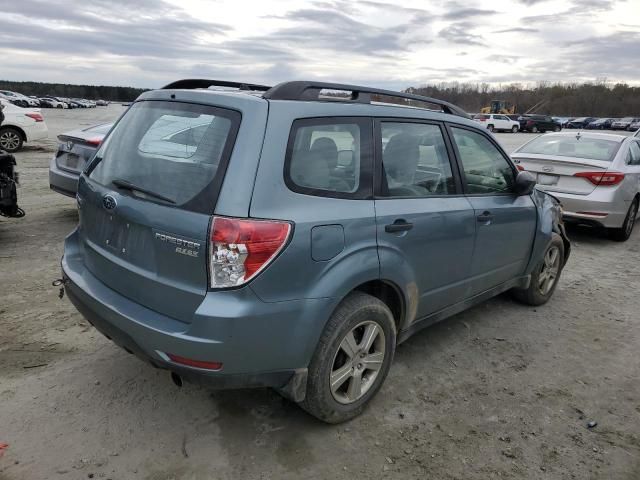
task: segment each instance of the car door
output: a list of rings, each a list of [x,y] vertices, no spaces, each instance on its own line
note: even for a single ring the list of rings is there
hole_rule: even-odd
[[[503,115],[497,115],[495,116],[496,120],[496,129],[503,130],[509,130],[510,128],[510,123],[507,117]]]
[[[453,157],[442,124],[408,119],[376,120],[376,193],[375,200],[376,222],[381,278],[393,280],[406,290],[409,300],[407,308],[409,320],[419,319],[464,299],[470,270],[475,233],[475,214],[469,201],[462,193],[458,174],[451,161]]]
[[[456,125],[450,125],[449,130],[462,175],[463,187],[469,201],[474,209],[477,230],[471,267],[471,277],[470,282],[471,294],[477,294],[520,276],[524,271],[529,259],[535,233],[537,218],[535,206],[530,196],[517,196],[513,189],[517,170],[504,152],[492,138],[478,130]]]

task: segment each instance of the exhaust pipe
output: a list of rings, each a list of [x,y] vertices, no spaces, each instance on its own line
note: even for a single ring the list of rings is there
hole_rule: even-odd
[[[178,387],[182,387],[183,383],[182,378],[177,373],[173,372],[171,372],[171,378],[174,384]]]

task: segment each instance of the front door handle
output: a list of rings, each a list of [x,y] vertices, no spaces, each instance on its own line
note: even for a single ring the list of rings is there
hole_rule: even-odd
[[[403,219],[396,219],[393,223],[385,226],[385,232],[390,233],[394,233],[406,231],[411,230],[414,224],[407,222]]]
[[[477,216],[477,221],[486,225],[488,225],[492,222],[493,218],[493,216],[490,211],[484,211],[483,213]]]

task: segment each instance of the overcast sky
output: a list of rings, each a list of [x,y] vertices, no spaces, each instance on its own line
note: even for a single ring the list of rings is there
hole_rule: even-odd
[[[514,0],[510,1],[370,0],[264,0],[252,2],[235,0],[0,0],[0,79],[135,86],[154,88],[180,78],[211,78],[272,84],[290,79],[318,79],[399,88],[443,81],[478,82],[592,81],[603,78],[640,84],[640,0]]]

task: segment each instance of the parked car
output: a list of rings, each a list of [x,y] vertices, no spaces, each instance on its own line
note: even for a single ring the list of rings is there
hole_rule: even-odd
[[[628,128],[629,131],[635,131],[639,129],[640,129],[640,119],[635,120],[637,121],[632,122]]]
[[[0,90],[0,98],[4,98],[12,103],[17,106],[28,108],[32,107],[37,108],[40,106],[39,102],[35,99],[29,97],[19,93],[6,90]]]
[[[520,124],[520,130],[535,133],[543,133],[547,131],[560,131],[562,127],[559,123],[553,120],[552,117],[544,115],[536,115],[526,114],[528,115],[523,115],[518,119]]]
[[[614,121],[614,119],[610,118],[601,118],[593,121],[587,124],[585,128],[588,129],[594,129],[599,130],[610,129],[611,125]]]
[[[494,137],[458,107],[436,99],[363,87],[313,82],[288,82],[272,87],[201,80],[183,80],[141,95],[112,128],[78,182],[79,227],[66,238],[62,265],[64,289],[77,309],[101,332],[128,351],[170,371],[176,384],[188,379],[222,387],[271,386],[323,421],[337,423],[358,415],[380,388],[389,370],[397,344],[422,328],[511,288],[523,303],[544,304],[552,295],[571,248],[562,225],[560,203],[535,187],[532,175],[518,170]],[[370,102],[371,95],[428,102],[425,109]],[[330,89],[357,101],[337,102],[321,94]],[[235,91],[206,88],[220,85],[239,88]],[[383,173],[375,183],[372,171]],[[429,109],[439,104],[441,113]]]
[[[4,150],[10,153],[14,153],[22,148],[24,142],[32,141],[46,138],[48,134],[47,126],[39,109],[27,108],[18,107],[5,99],[0,99],[0,101],[5,107],[3,111],[5,118],[0,128],[0,150]]]
[[[97,106],[108,106],[109,104],[109,102],[104,100],[98,100],[95,102]]]
[[[625,242],[631,234],[638,212],[638,203],[640,199],[640,139],[621,135],[585,132],[573,133],[566,132],[541,136],[525,144],[512,154],[512,158],[525,170],[537,175],[538,187],[552,194],[560,200],[563,206],[565,221],[593,226],[606,227],[614,239]]]
[[[69,99],[67,103],[69,104],[70,108],[87,108],[87,105],[77,99]]]
[[[614,130],[627,130],[633,122],[634,122],[640,119],[633,117],[624,117],[612,123],[611,129]]]
[[[51,108],[68,108],[67,104],[63,101],[55,97],[44,96],[39,98],[42,107]]]
[[[561,128],[566,128],[567,124],[575,118],[571,117],[552,117],[553,120],[561,126]]]
[[[506,115],[496,114],[477,114],[472,118],[482,124],[490,131],[510,131],[516,134],[519,130],[520,124],[517,120],[513,120]]]
[[[78,178],[81,172],[92,157],[111,127],[112,123],[106,123],[64,133],[58,136],[59,143],[57,151],[50,161],[49,176],[50,188],[55,191],[64,195],[72,197],[76,196]]]
[[[583,129],[592,122],[598,119],[594,117],[579,117],[572,120],[567,124],[567,128],[572,129]]]

